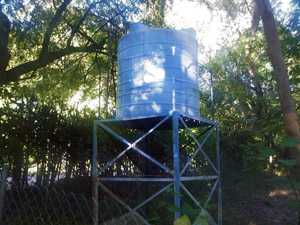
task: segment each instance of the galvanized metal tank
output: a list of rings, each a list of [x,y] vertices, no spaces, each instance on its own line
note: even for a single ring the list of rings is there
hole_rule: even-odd
[[[116,117],[119,119],[129,119],[167,115],[170,111],[175,110],[186,116],[197,118],[200,116],[199,109],[199,98],[197,68],[197,44],[195,36],[195,32],[191,29],[185,30],[178,30],[151,28],[140,23],[130,24],[129,33],[122,38],[119,42],[118,51],[119,75],[117,97],[117,108]]]

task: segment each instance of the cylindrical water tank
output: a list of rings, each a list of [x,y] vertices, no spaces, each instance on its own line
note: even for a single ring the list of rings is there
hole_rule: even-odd
[[[129,33],[120,40],[118,48],[119,71],[119,75],[117,97],[117,119],[129,119],[167,115],[170,111],[175,110],[185,116],[196,118],[200,117],[199,108],[199,98],[197,68],[197,43],[195,33],[192,29],[186,30],[176,30],[155,28],[151,28],[143,24],[137,23],[130,26]]]

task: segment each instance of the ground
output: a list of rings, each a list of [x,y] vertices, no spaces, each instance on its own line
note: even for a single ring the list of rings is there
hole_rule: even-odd
[[[223,187],[224,197],[224,208],[223,213],[224,225],[299,225],[300,223],[298,213],[296,209],[290,207],[290,200],[295,199],[293,192],[288,187],[288,185],[282,182],[273,182],[277,178],[269,174],[259,172],[255,173],[232,172],[231,174],[224,174],[224,182]]]

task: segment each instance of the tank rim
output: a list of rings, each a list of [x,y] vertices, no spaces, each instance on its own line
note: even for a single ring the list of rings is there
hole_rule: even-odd
[[[188,29],[183,30],[168,28],[148,27],[150,28],[146,30],[134,31],[130,31],[124,35],[119,40],[119,42],[121,42],[127,37],[134,34],[139,33],[147,33],[161,31],[163,30],[176,33],[181,33],[192,38],[193,39],[197,42],[196,36],[195,34],[191,34],[187,31],[186,30]]]

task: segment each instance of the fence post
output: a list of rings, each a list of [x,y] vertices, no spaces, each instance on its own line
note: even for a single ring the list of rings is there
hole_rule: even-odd
[[[2,218],[4,203],[4,199],[6,188],[6,169],[7,168],[3,167],[2,168],[0,171],[0,224],[2,224]]]

